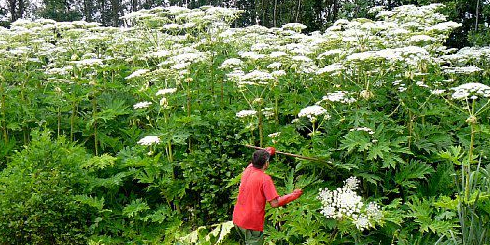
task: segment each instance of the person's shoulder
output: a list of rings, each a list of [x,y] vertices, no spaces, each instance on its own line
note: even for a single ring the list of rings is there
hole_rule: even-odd
[[[268,181],[272,181],[272,180],[271,176],[263,172],[262,171],[263,175],[262,173],[263,180]]]

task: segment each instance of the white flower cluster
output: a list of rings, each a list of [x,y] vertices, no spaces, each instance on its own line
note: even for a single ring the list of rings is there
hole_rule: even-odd
[[[358,101],[354,98],[349,96],[350,94],[349,92],[345,91],[338,91],[331,93],[327,93],[327,95],[323,96],[322,100],[318,103],[323,102],[338,102],[346,104],[348,104]]]
[[[371,128],[365,127],[356,127],[358,128],[353,128],[348,131],[363,131],[367,132],[371,135],[375,133]]]
[[[236,113],[236,117],[241,118],[249,117],[251,116],[255,116],[257,112],[258,111],[252,110],[243,110],[241,111],[240,111]]]
[[[336,75],[340,74],[341,71],[346,69],[345,68],[344,65],[338,63],[334,63],[336,64],[333,64],[320,68],[316,71],[316,74],[319,75],[327,73],[329,74]]]
[[[146,145],[159,144],[161,142],[158,136],[145,136],[144,138],[140,139],[137,143],[141,145]]]
[[[270,73],[263,71],[258,70],[254,70],[244,75],[237,81],[238,88],[239,87],[243,87],[247,85],[257,86],[258,85],[267,85],[269,82],[274,80],[274,77]]]
[[[267,118],[271,118],[275,115],[274,110],[275,109],[268,107],[270,108],[266,108],[262,109],[262,114]]]
[[[101,66],[103,65],[103,61],[102,59],[98,59],[92,58],[94,59],[86,59],[78,61],[72,61],[71,63],[79,67],[88,67],[97,66]]]
[[[454,92],[451,97],[456,100],[467,99],[476,99],[480,96],[487,98],[489,98],[490,96],[490,87],[484,84],[480,83],[466,83],[466,84],[459,85],[461,86],[450,88],[455,91]]]
[[[272,133],[267,136],[271,138],[276,138],[280,136],[281,132],[274,132],[276,133]]]
[[[465,47],[459,50],[455,54],[445,55],[441,56],[441,60],[442,59],[453,64],[465,65],[471,62],[490,61],[490,46],[485,46],[487,47]]]
[[[447,91],[443,89],[434,89],[436,90],[431,90],[431,94],[438,95],[439,95],[443,94]]]
[[[237,58],[232,58],[225,60],[220,67],[221,69],[230,68],[235,68],[240,67],[243,63],[243,61]]]
[[[139,77],[146,73],[150,71],[151,70],[145,69],[139,69],[135,71],[130,75],[124,78],[127,80],[137,77]]]
[[[152,102],[145,101],[143,102],[139,102],[133,105],[133,109],[141,109],[149,107],[152,103]]]
[[[484,70],[476,66],[465,66],[463,67],[443,67],[443,71],[447,74],[470,74],[479,72]]]
[[[176,92],[178,90],[175,88],[165,88],[167,89],[162,89],[158,90],[156,94],[157,96],[160,95],[171,94]]]
[[[327,114],[327,110],[322,107],[317,105],[312,105],[314,106],[309,106],[305,108],[304,108],[298,113],[298,117],[304,117],[308,118],[311,122],[313,122],[317,120],[317,116],[324,115],[325,119],[330,119],[330,117],[328,113]]]
[[[299,23],[286,23],[288,24],[284,24],[282,27],[283,30],[292,30],[296,32],[302,32],[300,31],[307,28],[307,26],[306,25]]]
[[[362,200],[362,197],[355,192],[358,188],[360,181],[355,177],[351,177],[344,181],[344,185],[342,188],[338,188],[332,191],[326,188],[319,190],[318,198],[322,204],[322,208],[321,212],[325,217],[339,220],[350,219],[357,229],[361,231],[374,227],[376,223],[380,221],[383,217],[383,215],[377,203],[371,202],[366,205]]]

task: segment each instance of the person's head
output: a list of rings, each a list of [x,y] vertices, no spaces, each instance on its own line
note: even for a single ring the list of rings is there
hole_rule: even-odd
[[[264,168],[269,161],[270,155],[267,151],[263,150],[257,150],[253,153],[252,162],[253,166],[260,169]]]

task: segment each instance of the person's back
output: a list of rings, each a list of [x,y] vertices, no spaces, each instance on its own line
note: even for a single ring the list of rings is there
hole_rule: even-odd
[[[255,168],[251,163],[245,170],[242,175],[239,193],[233,214],[233,220],[236,225],[243,228],[253,230],[262,231],[264,221],[266,200],[268,202],[278,197],[279,197],[272,181],[271,177],[264,173],[262,169]]]
[[[246,244],[263,244],[263,231],[266,201],[273,207],[277,207],[285,205],[302,195],[302,189],[294,189],[293,193],[280,197],[277,193],[276,189],[270,176],[263,172],[268,168],[270,156],[274,154],[275,149],[270,147],[266,150],[258,150],[254,152],[251,164],[243,171],[236,206],[235,204],[233,215],[233,222],[236,228],[244,239]]]

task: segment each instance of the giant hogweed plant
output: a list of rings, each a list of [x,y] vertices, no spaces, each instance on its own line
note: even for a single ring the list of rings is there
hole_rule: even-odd
[[[470,97],[487,90],[473,90],[463,83],[478,82],[481,89],[488,79],[487,48],[462,49],[456,53],[442,45],[449,33],[460,24],[445,21],[445,17],[437,12],[441,5],[433,4],[426,6],[403,6],[387,11],[376,8],[377,20],[358,19],[337,21],[324,32],[302,33],[303,24],[293,23],[277,28],[254,26],[239,28],[228,27],[241,11],[230,9],[207,7],[193,10],[177,7],[159,8],[137,12],[124,17],[130,28],[110,28],[84,22],[58,23],[50,20],[18,21],[9,29],[0,29],[0,46],[8,51],[0,54],[1,103],[0,107],[3,159],[12,158],[10,150],[29,143],[29,131],[41,125],[81,143],[109,165],[91,169],[98,180],[92,187],[98,198],[81,198],[88,203],[98,203],[104,198],[104,206],[112,211],[103,211],[92,227],[95,234],[92,244],[128,241],[176,242],[174,234],[183,226],[199,227],[227,221],[234,202],[229,198],[235,190],[236,177],[248,160],[248,153],[239,145],[244,142],[261,145],[272,144],[279,149],[317,157],[320,161],[306,162],[277,156],[277,167],[270,170],[282,191],[290,191],[294,182],[307,180],[316,183],[304,185],[306,195],[289,209],[269,210],[271,239],[280,243],[299,243],[386,242],[412,244],[452,240],[460,242],[452,210],[447,213],[435,209],[433,204],[438,194],[451,195],[447,190],[456,182],[445,177],[451,168],[440,164],[436,154],[454,144],[462,145],[472,160],[477,155],[485,156],[487,144],[481,135],[488,131],[486,102]],[[351,175],[360,179],[359,194],[365,199],[378,201],[384,213],[384,223],[369,230],[348,232],[354,223],[321,216],[317,188],[334,188]],[[470,89],[470,96],[457,102],[449,100],[442,90],[447,87]],[[467,177],[474,169],[469,162],[465,166],[465,187],[473,184]],[[199,228],[197,234],[203,243],[211,242]],[[453,108],[460,108],[468,116],[454,115]],[[248,126],[238,123],[243,119]],[[481,178],[473,178],[477,184]]]

